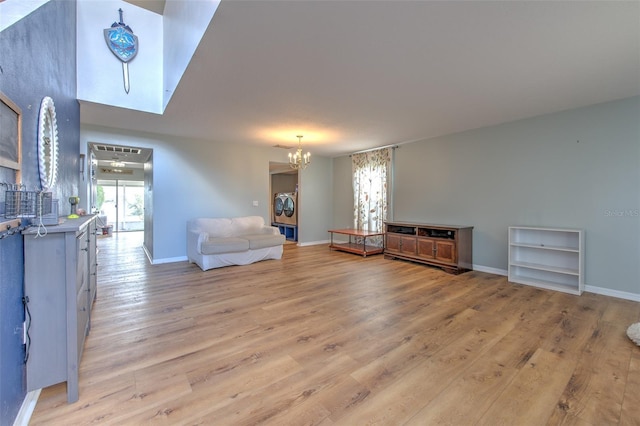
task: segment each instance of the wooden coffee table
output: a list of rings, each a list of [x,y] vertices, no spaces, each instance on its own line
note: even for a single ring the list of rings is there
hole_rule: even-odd
[[[365,257],[368,255],[384,253],[384,247],[377,247],[366,244],[368,237],[379,236],[384,236],[384,232],[374,232],[351,229],[334,229],[328,231],[331,235],[330,249],[333,249],[348,252],[361,255]],[[349,235],[349,243],[334,243],[333,238],[334,234]],[[352,242],[352,237],[362,237],[362,243]],[[384,238],[383,240],[383,246],[384,244]]]

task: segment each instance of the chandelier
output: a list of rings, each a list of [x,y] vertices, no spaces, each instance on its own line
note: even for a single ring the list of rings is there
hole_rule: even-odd
[[[298,146],[297,150],[295,154],[289,153],[289,164],[291,168],[298,170],[304,170],[309,163],[310,165],[310,153],[308,152],[303,155],[302,152],[301,141],[302,135],[297,135],[298,141]]]

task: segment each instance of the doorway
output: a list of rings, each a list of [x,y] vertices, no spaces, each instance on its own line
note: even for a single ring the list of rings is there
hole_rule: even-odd
[[[149,148],[143,148],[121,145],[112,145],[93,142],[88,142],[88,150],[90,157],[90,170],[89,189],[90,211],[98,214],[111,227],[113,232],[123,232],[136,231],[143,232],[143,247],[151,261],[153,257],[153,222],[152,217],[153,195],[153,150]]]
[[[300,219],[299,210],[300,204],[298,195],[299,185],[299,178],[298,171],[291,169],[288,163],[269,162],[270,176],[270,220],[272,226],[277,226],[286,239],[288,243],[298,243],[298,230],[300,226]]]

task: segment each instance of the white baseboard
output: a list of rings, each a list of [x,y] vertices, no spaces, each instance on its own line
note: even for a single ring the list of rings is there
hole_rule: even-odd
[[[302,243],[298,242],[298,246],[308,246],[324,244],[329,244],[330,242],[330,240],[323,240],[319,241],[315,241]]]
[[[153,265],[153,261],[152,257],[145,244],[143,244],[142,247],[144,252],[148,259],[151,265],[152,263]]]
[[[477,271],[489,273],[504,276],[508,276],[508,272],[509,271],[496,268],[479,265],[474,264],[472,267],[474,271]]]
[[[584,291],[601,295],[623,299],[640,302],[640,294],[616,290],[594,286],[589,285],[585,285]],[[508,276],[508,271],[500,269],[478,265],[473,265],[473,270],[505,276]]]
[[[159,259],[153,259],[150,253],[145,245],[143,243],[143,249],[150,263],[150,264],[154,265],[168,263],[172,263],[176,262],[187,261],[189,257],[185,256]]]
[[[170,263],[186,261],[188,260],[188,256],[181,256],[179,257],[168,258],[156,259],[150,260],[152,265],[162,264],[166,263]]]
[[[40,394],[41,390],[42,389],[38,389],[27,393],[15,420],[14,421],[13,426],[28,426],[30,420],[34,410]]]
[[[640,302],[640,294],[627,292],[616,290],[599,287],[589,285],[585,285],[584,290],[588,292],[608,296],[623,299]]]

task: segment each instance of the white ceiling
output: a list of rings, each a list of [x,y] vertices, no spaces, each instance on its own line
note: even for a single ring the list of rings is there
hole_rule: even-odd
[[[164,11],[166,0],[123,0],[129,3],[133,4],[146,9],[162,15]]]
[[[360,150],[428,138],[627,97],[640,95],[640,1],[581,1],[227,1],[223,0],[163,116],[86,103],[81,104],[81,121],[85,123],[220,142],[272,146],[276,144],[296,146],[296,134],[304,134],[303,145],[315,155],[336,156]]]

